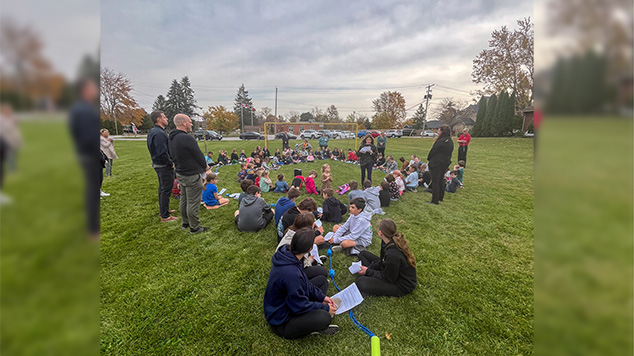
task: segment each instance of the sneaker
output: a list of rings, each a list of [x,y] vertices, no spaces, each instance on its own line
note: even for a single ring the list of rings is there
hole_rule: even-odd
[[[339,252],[343,251],[343,247],[339,245],[335,245],[337,246],[332,246],[332,248],[331,248],[333,253],[338,252]]]
[[[181,227],[182,230],[186,230],[189,229],[189,225],[187,224],[183,224]]]
[[[320,261],[321,259],[322,264],[326,263],[328,261],[328,257],[324,255],[320,255],[322,256],[319,256]]]
[[[339,329],[340,328],[336,325],[332,324],[325,329],[319,332],[319,334],[326,335],[334,335],[338,333]]]
[[[171,216],[167,218],[160,218],[161,222],[169,222],[174,221],[179,219],[180,218],[173,216]]]
[[[208,231],[208,228],[206,227],[198,226],[200,227],[196,230],[192,230],[190,227],[190,233],[192,234],[196,234]]]
[[[13,202],[12,198],[2,193],[0,193],[0,205],[7,205],[12,203]]]
[[[424,203],[429,204],[439,205],[439,203],[431,202],[433,201],[429,201]]]
[[[100,196],[102,197],[106,197],[111,195],[108,193],[103,192],[105,191],[100,191]]]

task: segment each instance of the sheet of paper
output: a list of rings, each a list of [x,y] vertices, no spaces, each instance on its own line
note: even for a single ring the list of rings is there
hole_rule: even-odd
[[[350,265],[349,270],[351,274],[355,274],[361,271],[361,265],[362,265],[361,261],[357,261],[359,262],[353,262],[351,266]]]
[[[320,219],[316,219],[318,220],[315,220],[315,224],[317,227],[318,228],[322,227],[322,221],[321,223]]]
[[[217,194],[221,195],[225,193],[226,189],[227,188],[224,188]]]
[[[341,314],[347,311],[360,304],[364,300],[360,293],[355,283],[354,283],[349,286],[340,292],[332,296],[331,298],[341,298],[342,302],[339,308],[335,313],[336,315]]]
[[[332,232],[328,232],[324,237],[324,238],[326,241],[331,239],[333,237],[334,233]]]
[[[323,208],[322,207],[318,207],[317,210],[321,215],[323,212]]]
[[[369,146],[365,146],[361,148],[360,151],[360,152],[365,153],[369,152],[371,151],[371,147]]]
[[[321,265],[323,265],[319,257],[318,249],[317,245],[314,244],[312,250],[310,251],[310,255],[313,256],[314,260]]]

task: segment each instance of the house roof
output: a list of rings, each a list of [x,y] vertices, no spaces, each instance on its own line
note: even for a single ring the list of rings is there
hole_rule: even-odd
[[[429,120],[431,121],[427,121],[425,125],[425,128],[432,129],[437,129],[441,127],[442,125],[442,123],[438,120]]]
[[[461,121],[463,121],[465,125],[475,125],[475,121],[473,119],[469,118],[465,118]]]

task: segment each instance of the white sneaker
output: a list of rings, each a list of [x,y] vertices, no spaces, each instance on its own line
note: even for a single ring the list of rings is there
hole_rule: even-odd
[[[7,205],[12,203],[13,201],[10,197],[2,193],[0,193],[0,205]]]
[[[103,192],[105,191],[100,191],[100,196],[102,197],[106,197],[111,195],[108,193]]]
[[[332,248],[331,248],[333,253],[335,253],[343,251],[343,247],[339,245],[334,245],[336,246],[332,246]]]

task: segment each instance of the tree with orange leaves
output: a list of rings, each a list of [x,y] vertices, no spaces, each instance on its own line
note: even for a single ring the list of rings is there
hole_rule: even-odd
[[[102,120],[106,120],[117,121],[125,125],[133,122],[140,127],[146,114],[145,109],[141,109],[131,93],[133,89],[130,79],[121,73],[117,73],[110,69],[105,68],[101,70],[101,105],[100,112]]]

